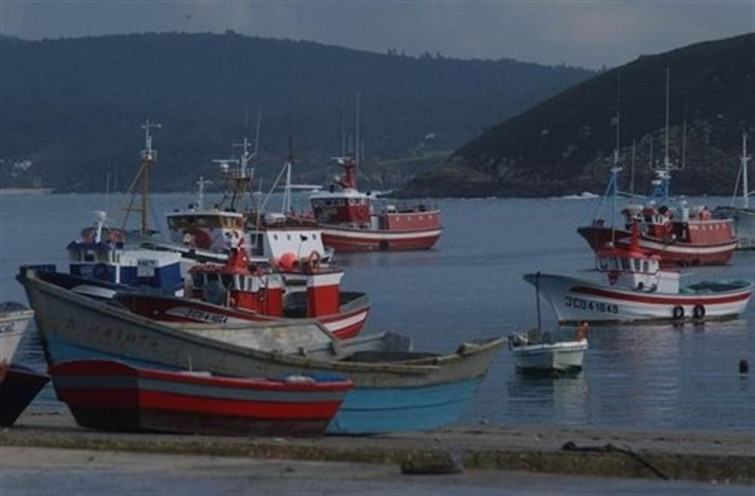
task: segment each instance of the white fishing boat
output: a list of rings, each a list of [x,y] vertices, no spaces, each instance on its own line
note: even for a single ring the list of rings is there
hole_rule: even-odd
[[[736,317],[745,309],[752,295],[753,283],[745,280],[710,280],[681,285],[679,271],[660,270],[660,257],[648,254],[640,249],[636,223],[632,229],[631,240],[624,240],[630,249],[607,246],[597,254],[597,271],[606,276],[607,282],[598,282],[561,275],[538,273],[525,275],[524,279],[537,287],[553,308],[560,324],[571,324],[583,321],[604,323],[670,321],[679,322],[690,321],[719,320]]]

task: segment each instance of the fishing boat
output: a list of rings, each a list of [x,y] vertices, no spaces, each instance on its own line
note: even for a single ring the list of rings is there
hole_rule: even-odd
[[[685,200],[674,202],[670,195],[671,172],[684,166],[672,163],[669,155],[669,79],[667,71],[666,96],[666,143],[663,164],[654,168],[653,192],[651,197],[642,203],[627,204],[621,211],[623,226],[616,221],[617,199],[620,193],[618,187],[618,173],[622,170],[618,165],[618,124],[617,129],[617,145],[614,155],[614,163],[606,192],[590,225],[579,227],[577,231],[596,253],[604,248],[608,242],[619,248],[628,248],[631,226],[636,222],[639,226],[639,245],[645,251],[659,256],[663,267],[702,265],[720,265],[728,263],[733,254],[738,242],[735,236],[731,219],[714,218],[707,206],[690,207]],[[607,220],[597,214],[606,203],[613,205],[611,219]]]
[[[58,399],[67,404],[78,425],[108,431],[139,431],[240,436],[253,435],[276,436],[321,436],[354,384],[350,381],[337,378],[290,375],[277,379],[224,377],[196,371],[175,372],[135,367],[119,361],[107,360],[81,360],[56,364],[49,371]]]
[[[317,322],[280,322],[244,324],[246,332],[224,326],[193,328],[190,324],[174,327],[141,316],[103,301],[89,298],[40,279],[33,268],[21,267],[18,277],[36,314],[37,323],[51,366],[66,360],[95,358],[118,359],[135,366],[175,370],[190,369],[237,377],[278,377],[285,374],[339,373],[353,381],[355,386],[328,427],[329,433],[358,434],[430,429],[457,421],[473,397],[504,342],[502,338],[471,340],[460,344],[454,352],[441,354],[412,351],[410,338],[389,334],[360,336],[349,340],[337,340]]]
[[[36,396],[49,379],[46,375],[22,364],[11,363],[19,345],[21,338],[25,332],[34,314],[32,310],[21,304],[13,302],[5,302],[0,305],[0,426],[11,426]]]
[[[205,207],[203,188],[207,182],[202,178],[198,181],[199,191],[197,202],[182,210],[177,210],[166,215],[170,240],[175,245],[217,253],[227,253],[231,244],[244,240],[243,245],[254,263],[263,263],[273,259],[277,260],[289,252],[299,256],[316,251],[323,262],[329,262],[334,252],[324,247],[320,230],[314,223],[288,215],[292,210],[291,201],[291,174],[293,163],[292,156],[285,162],[269,193],[259,205],[254,200],[251,189],[254,172],[251,163],[257,152],[249,151],[250,141],[245,138],[240,146],[244,148],[239,159],[217,159],[225,186],[224,195],[219,203],[211,207]],[[280,212],[269,210],[267,203],[283,180],[282,206]]]
[[[334,159],[344,170],[343,176],[339,178],[327,189],[312,193],[310,198],[314,219],[322,230],[323,243],[339,252],[424,250],[432,248],[438,240],[442,232],[440,211],[435,205],[426,201],[418,202],[380,202],[370,194],[360,192],[357,188],[357,163],[354,157],[343,157]]]
[[[596,266],[597,272],[606,276],[606,282],[595,282],[562,275],[535,273],[525,275],[524,279],[537,287],[554,309],[560,323],[574,323],[582,321],[607,323],[630,322],[673,321],[673,322],[715,320],[734,318],[744,310],[752,296],[753,282],[739,280],[719,280],[703,281],[681,286],[679,271],[662,270],[660,257],[643,251],[636,222],[628,240],[616,246],[608,245],[597,253]]]
[[[742,133],[742,152],[740,158],[740,166],[735,188],[730,206],[725,206],[717,207],[714,211],[715,217],[732,219],[736,235],[738,239],[737,249],[742,250],[751,250],[755,249],[755,209],[751,204],[748,177],[748,162],[752,159],[747,153],[747,133]],[[742,192],[739,205],[737,205],[737,192],[741,180]]]
[[[367,318],[370,307],[369,299],[365,293],[340,291],[340,284],[343,271],[332,266],[320,266],[319,255],[314,251],[307,257],[295,262],[297,267],[289,267],[289,273],[298,270],[306,278],[306,292],[285,292],[285,283],[279,272],[260,266],[252,269],[246,251],[239,246],[232,248],[229,261],[225,265],[209,264],[197,264],[189,270],[190,293],[186,298],[152,293],[127,292],[116,295],[116,299],[131,311],[157,321],[180,323],[200,323],[217,324],[268,321],[276,319],[317,319],[335,336],[342,339],[356,336],[362,329]]]
[[[52,264],[45,269],[45,277],[63,286],[83,294],[93,297],[111,299],[118,290],[139,289],[176,295],[183,294],[184,284],[181,272],[181,254],[126,245],[122,230],[110,228],[107,223],[106,212],[96,212],[93,229],[84,229],[81,238],[68,244],[67,249],[70,261],[68,272],[58,271],[56,266]]]

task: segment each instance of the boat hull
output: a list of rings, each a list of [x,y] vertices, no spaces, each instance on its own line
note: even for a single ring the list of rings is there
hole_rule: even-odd
[[[226,378],[201,374],[170,372],[132,367],[122,362],[102,360],[85,360],[62,363],[51,368],[50,372],[58,398],[67,404],[79,425],[105,430],[126,431],[140,431],[224,435],[284,435],[313,436],[322,435],[353,384],[349,381],[313,382],[295,382],[299,377],[288,380],[244,379]]]
[[[503,339],[497,338],[462,344],[456,352],[438,356],[407,357],[393,361],[380,361],[321,359],[301,354],[285,354],[246,347],[212,338],[212,332],[200,336],[164,325],[48,284],[35,277],[33,271],[22,268],[19,280],[24,286],[33,308],[37,309],[36,320],[50,361],[54,364],[65,360],[91,358],[119,359],[133,365],[176,370],[184,369],[191,363],[193,369],[240,377],[275,377],[285,374],[339,373],[355,382],[355,389],[348,395],[337,415],[329,425],[328,432],[343,434],[361,434],[435,428],[457,420],[473,396],[503,343]]]
[[[513,357],[516,368],[521,371],[563,371],[578,370],[582,368],[584,353],[588,347],[587,339],[579,341],[554,343],[550,344],[534,344],[509,347]]]
[[[338,252],[390,251],[400,251],[427,250],[432,248],[438,240],[442,232],[441,228],[412,231],[402,231],[355,229],[326,225],[322,225],[322,233],[323,243]]]
[[[49,380],[47,375],[25,366],[17,364],[5,365],[0,365],[0,399],[0,426],[12,426],[19,417]]]
[[[26,329],[34,314],[33,310],[24,307],[19,304],[14,304],[13,308],[7,306],[11,304],[6,304],[6,309],[0,315],[0,364],[10,364]]]
[[[639,242],[640,248],[649,254],[661,256],[661,267],[701,265],[723,265],[730,261],[737,246],[737,238],[732,238],[727,241],[695,244],[678,241],[670,242],[640,234]],[[607,243],[614,243],[617,248],[630,249],[631,233],[625,230],[599,226],[586,226],[578,228],[578,232],[588,243],[595,252],[605,248]]]
[[[753,287],[752,283],[743,282],[731,290],[700,294],[670,294],[624,290],[565,276],[546,274],[529,274],[524,277],[527,282],[538,286],[540,294],[551,304],[560,324],[571,324],[583,321],[607,323],[630,322],[687,321],[718,320],[735,317],[743,311],[751,298]],[[703,307],[703,315],[699,316],[699,307]],[[682,308],[681,315],[677,307]]]

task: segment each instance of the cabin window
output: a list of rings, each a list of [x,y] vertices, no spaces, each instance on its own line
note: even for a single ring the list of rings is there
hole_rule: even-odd
[[[649,272],[649,262],[646,260],[644,260],[643,263],[643,272]]]
[[[608,264],[606,259],[604,258],[600,258],[598,259],[599,267],[602,270],[607,270],[608,268]]]
[[[84,256],[84,261],[89,262],[93,262],[95,261],[95,257],[93,253],[91,252],[87,252]]]
[[[632,269],[630,267],[629,260],[622,258],[621,261],[621,268],[624,270],[628,270]]]
[[[192,277],[192,284],[194,288],[200,289],[204,287],[205,283],[205,279],[203,274],[193,274]]]
[[[218,281],[218,275],[213,273],[211,273],[206,275],[206,283],[209,284]]]
[[[224,274],[221,277],[223,286],[228,289],[232,289],[234,284],[234,275]]]
[[[175,229],[176,223],[174,219],[173,218],[169,218],[168,221],[168,225],[170,229]]]
[[[617,270],[621,267],[617,258],[611,258],[610,261],[611,269],[613,270]]]

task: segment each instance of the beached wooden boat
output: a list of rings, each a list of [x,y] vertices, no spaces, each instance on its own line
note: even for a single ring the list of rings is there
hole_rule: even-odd
[[[67,404],[78,424],[85,427],[114,431],[139,431],[223,435],[288,435],[311,436],[322,435],[353,385],[351,381],[335,378],[315,378],[308,376],[292,375],[276,380],[257,378],[236,378],[216,376],[208,373],[186,371],[176,372],[134,367],[119,361],[105,360],[82,360],[61,363],[49,369],[58,399]]]
[[[49,358],[54,364],[73,359],[98,358],[119,359],[133,365],[169,369],[191,369],[238,377],[276,377],[286,374],[340,373],[355,382],[355,386],[328,428],[328,432],[360,434],[434,428],[458,420],[475,393],[504,342],[503,338],[493,338],[462,343],[455,352],[442,355],[409,351],[406,339],[384,339],[384,350],[362,351],[350,345],[351,340],[339,341],[321,330],[319,336],[330,336],[329,340],[317,340],[309,346],[296,346],[293,340],[314,341],[312,327],[323,329],[315,321],[311,324],[283,322],[248,325],[249,331],[245,333],[221,327],[215,330],[202,326],[202,330],[195,332],[189,327],[174,328],[132,313],[113,304],[88,298],[44,281],[37,277],[33,269],[22,267],[18,279],[25,288],[30,302],[37,313],[37,323]],[[276,337],[286,337],[287,349],[249,346],[246,340],[266,341]]]
[[[0,303],[0,381],[2,381],[3,373],[10,364],[26,329],[34,314],[33,310],[19,303],[11,302]]]

